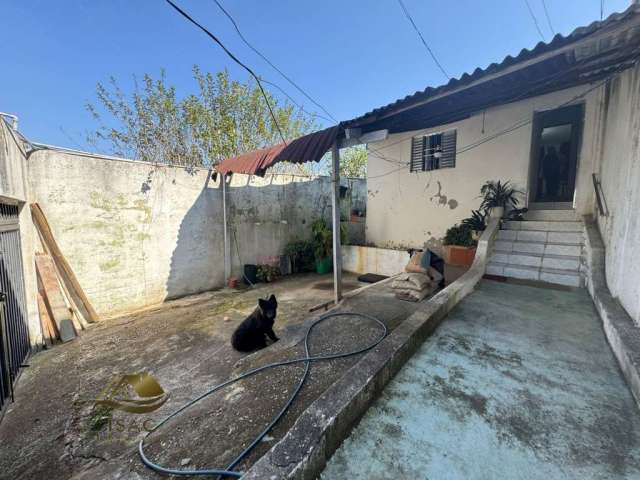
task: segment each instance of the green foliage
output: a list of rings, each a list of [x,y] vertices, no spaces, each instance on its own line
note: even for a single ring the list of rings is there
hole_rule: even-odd
[[[472,230],[479,231],[484,231],[486,228],[486,213],[479,210],[472,210],[471,216],[463,220],[462,220],[461,224],[468,227]]]
[[[368,152],[365,146],[355,146],[357,147],[346,148],[340,155],[340,174],[342,177],[363,178],[366,176],[366,170],[368,159]]]
[[[311,226],[315,257],[317,260],[321,260],[332,255],[332,231],[324,220],[320,218],[315,220],[311,225]]]
[[[145,73],[141,86],[134,78],[134,90],[128,95],[112,76],[107,84],[98,82],[96,90],[97,102],[86,106],[98,124],[98,128],[87,140],[99,149],[103,145],[111,153],[149,162],[193,166],[212,166],[222,159],[269,145],[282,142],[270,115],[264,98],[254,81],[244,83],[230,78],[228,72],[206,73],[194,65],[193,74],[199,90],[181,99],[177,96],[175,87],[168,85],[164,71],[157,80]],[[267,91],[267,96],[273,108],[279,125],[288,141],[318,128],[314,119],[309,119],[289,102],[280,102]]]
[[[516,208],[519,202],[518,197],[520,195],[524,195],[522,191],[515,189],[509,181],[502,182],[500,181],[487,181],[481,188],[481,196],[482,198],[481,209],[486,210],[496,207],[509,207]]]
[[[89,417],[87,421],[87,425],[90,431],[97,432],[101,430],[106,426],[111,423],[113,414],[113,408],[108,406],[102,405],[97,405],[93,407],[93,408]]]
[[[263,282],[270,282],[276,279],[281,276],[281,272],[279,267],[274,266],[266,264],[262,264],[257,266],[257,272],[256,276],[258,281]]]
[[[314,243],[309,240],[295,240],[286,245],[284,250],[284,254],[290,257],[292,264],[292,271],[296,273],[313,271],[315,268],[315,260]]]
[[[312,239],[314,247],[314,251],[316,260],[321,260],[331,256],[332,255],[333,239],[332,229],[324,219],[320,218],[313,221],[311,225],[312,235]],[[346,236],[346,231],[342,224],[340,230],[341,242],[344,243]]]
[[[472,247],[476,245],[476,243],[472,237],[472,230],[469,226],[465,225],[455,225],[447,230],[444,241],[444,245],[455,245],[459,246]]]

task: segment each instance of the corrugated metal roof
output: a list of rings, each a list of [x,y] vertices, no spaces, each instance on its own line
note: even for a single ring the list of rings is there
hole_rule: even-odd
[[[471,73],[465,73],[459,78],[452,78],[447,84],[436,87],[428,87],[424,90],[416,92],[392,103],[372,110],[347,122],[344,122],[345,126],[360,126],[378,120],[381,116],[393,114],[396,110],[410,108],[414,104],[424,102],[432,98],[438,97],[465,87],[481,80],[486,77],[498,74],[517,64],[532,60],[541,55],[552,52],[579,41],[595,33],[616,25],[640,13],[640,5],[636,3],[631,5],[627,10],[621,13],[614,13],[602,21],[594,21],[590,25],[577,28],[567,36],[557,34],[549,43],[539,42],[532,50],[522,49],[518,55],[514,57],[510,55],[506,56],[500,63],[493,63],[484,69],[477,68]]]
[[[362,127],[362,132],[386,128],[392,133],[427,128],[459,120],[490,106],[502,104],[597,80],[616,70],[627,68],[637,61],[640,53],[640,5],[634,3],[625,12],[612,14],[606,20],[594,22],[587,26],[578,28],[565,37],[558,33],[549,43],[539,42],[533,50],[523,49],[516,57],[508,56],[500,63],[493,63],[484,69],[477,68],[472,74],[465,73],[458,79],[452,79],[445,85],[435,88],[430,87],[344,123],[299,138],[286,145],[280,144],[224,160],[215,169],[222,174],[230,172],[263,175],[268,167],[282,161],[296,163],[319,161],[346,127]],[[619,26],[630,19],[635,19],[630,30],[618,35]],[[607,35],[610,31],[616,34],[600,40],[599,34]]]
[[[235,173],[254,174],[263,176],[267,168],[279,162],[285,161],[293,163],[303,163],[311,161],[319,161],[336,140],[342,128],[340,124],[332,127],[300,137],[286,144],[280,144],[246,153],[238,156],[226,159],[219,164],[215,170],[222,174]]]

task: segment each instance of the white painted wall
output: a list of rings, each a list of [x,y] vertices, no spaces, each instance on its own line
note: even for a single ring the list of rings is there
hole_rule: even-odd
[[[29,199],[29,190],[28,185],[26,155],[21,145],[9,126],[0,118],[0,201],[18,205],[20,209],[19,221],[26,292],[37,292],[37,287],[35,271],[34,248],[36,234],[32,224],[30,210],[28,205]],[[26,300],[28,329],[31,343],[35,345],[41,344],[42,338],[36,296],[28,294]]]
[[[425,243],[436,246],[449,227],[466,217],[480,205],[479,189],[486,180],[509,180],[522,190],[528,192],[528,183],[532,127],[530,123],[518,129],[487,142],[472,150],[457,155],[455,168],[426,172],[410,173],[408,166],[402,166],[410,160],[411,140],[413,136],[438,132],[455,128],[457,132],[457,148],[459,149],[497,133],[523,120],[531,120],[535,112],[559,107],[591,87],[582,86],[488,109],[485,113],[479,112],[467,119],[434,128],[392,135],[387,140],[371,145],[367,175],[368,199],[366,226],[366,241],[377,246],[396,248],[423,247]],[[579,214],[592,211],[591,176],[594,155],[588,142],[582,141],[578,167],[575,204]],[[590,138],[595,127],[597,100],[597,92],[592,92],[576,102],[585,104],[585,120],[583,138]],[[387,160],[376,153],[380,152]]]
[[[602,153],[598,171],[609,212],[608,216],[598,216],[598,223],[605,244],[606,254],[606,279],[612,295],[618,299],[636,323],[640,326],[640,66],[634,69],[625,71],[620,77],[612,81],[607,92],[602,92],[600,105],[603,114],[602,131],[602,141],[597,152]]]
[[[351,246],[347,245],[342,248],[342,253],[343,269],[346,271],[360,274],[369,273],[373,273],[390,276],[403,272],[410,259],[408,251],[387,249],[363,246]]]

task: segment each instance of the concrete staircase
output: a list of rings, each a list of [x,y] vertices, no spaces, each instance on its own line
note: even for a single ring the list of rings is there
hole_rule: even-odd
[[[584,284],[582,272],[582,257],[584,242],[584,224],[577,216],[574,210],[530,210],[525,216],[525,221],[504,221],[496,239],[486,272],[487,274],[578,287]]]

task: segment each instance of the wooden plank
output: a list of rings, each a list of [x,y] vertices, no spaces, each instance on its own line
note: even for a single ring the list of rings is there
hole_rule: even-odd
[[[41,253],[37,253],[35,257],[36,269],[38,275],[43,289],[43,297],[48,304],[50,313],[53,319],[59,333],[60,339],[64,342],[72,340],[76,337],[76,333],[73,322],[59,285],[53,261],[49,255]]]
[[[40,291],[41,284],[38,280],[39,291],[37,296],[39,313],[44,341],[47,346],[51,346],[58,337],[57,331],[55,329],[48,306],[43,296]]]
[[[80,285],[74,273],[60,249],[54,237],[50,227],[42,210],[36,202],[31,205],[32,217],[37,230],[47,251],[51,255],[60,274],[62,282],[69,293],[70,298],[84,319],[89,322],[98,322],[99,318],[86,295]]]

